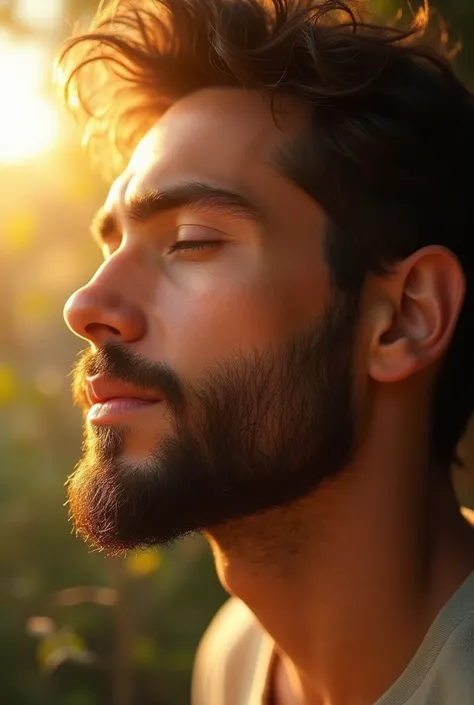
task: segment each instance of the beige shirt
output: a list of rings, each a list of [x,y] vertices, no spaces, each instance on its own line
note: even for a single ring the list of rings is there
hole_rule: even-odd
[[[264,630],[260,627],[253,614],[244,603],[232,597],[217,613],[203,637],[196,656],[192,687],[192,705],[267,705],[271,668],[274,655],[274,642]]]
[[[202,641],[196,658],[192,690],[192,705],[268,705],[271,684],[272,666],[275,662],[273,641],[259,625],[250,610],[239,600],[232,598],[226,603],[213,620]],[[441,611],[433,623],[419,649],[405,671],[384,696],[375,703],[365,703],[360,705],[474,705],[474,572],[452,597]]]

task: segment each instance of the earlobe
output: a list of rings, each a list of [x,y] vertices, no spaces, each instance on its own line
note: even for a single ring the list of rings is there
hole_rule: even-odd
[[[449,346],[463,302],[465,290],[465,279],[463,270],[454,254],[442,247],[434,246],[421,249],[402,262],[394,274],[381,283],[384,300],[374,320],[369,373],[374,380],[382,382],[398,382],[440,360]]]

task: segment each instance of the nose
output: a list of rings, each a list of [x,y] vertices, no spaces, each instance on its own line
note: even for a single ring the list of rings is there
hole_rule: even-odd
[[[146,316],[139,304],[129,298],[123,288],[119,284],[117,277],[109,276],[105,273],[106,262],[90,282],[85,286],[73,293],[66,303],[64,309],[64,316],[66,323],[73,333],[90,342],[93,346],[98,348],[108,342],[131,343],[141,339],[146,333]]]

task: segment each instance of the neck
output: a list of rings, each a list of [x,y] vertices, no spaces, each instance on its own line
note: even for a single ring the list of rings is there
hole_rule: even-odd
[[[428,466],[426,454],[410,440],[410,433],[384,438],[394,425],[384,424],[380,414],[380,428],[375,430],[354,464],[330,484],[294,505],[236,522],[214,532],[210,539],[221,581],[229,592],[244,600],[273,640],[291,678],[289,702],[307,705],[347,705],[357,702],[375,702],[392,684],[408,664],[440,609],[474,568],[474,542],[471,530],[460,514],[448,476],[443,478]]]

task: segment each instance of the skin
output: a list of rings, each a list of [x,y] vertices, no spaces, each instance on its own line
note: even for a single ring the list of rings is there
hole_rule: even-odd
[[[474,568],[474,539],[469,525],[460,514],[447,473],[438,473],[429,463],[428,414],[432,387],[443,355],[449,345],[464,296],[465,282],[459,263],[449,251],[434,246],[415,252],[386,277],[366,277],[354,342],[354,393],[356,412],[357,451],[353,461],[330,484],[289,505],[210,528],[207,533],[221,581],[229,592],[243,599],[276,642],[279,657],[274,673],[273,702],[278,705],[351,705],[375,701],[390,687],[411,659],[440,608]],[[165,114],[139,144],[127,168],[111,188],[105,207],[115,213],[120,228],[104,246],[105,261],[88,284],[69,299],[64,312],[68,326],[97,352],[106,342],[117,341],[151,361],[167,361],[183,380],[197,380],[206,365],[239,351],[275,345],[320,319],[329,298],[330,274],[321,249],[325,215],[317,204],[269,164],[272,153],[305,125],[305,109],[290,102],[285,120],[275,127],[267,101],[239,90],[204,90],[180,101]],[[213,183],[250,195],[265,211],[264,225],[216,213],[198,215],[183,210],[139,224],[125,219],[124,205],[131,196],[192,178]],[[224,232],[228,243],[219,256],[212,252],[182,253],[170,262],[157,259],[156,236],[167,238],[179,224],[191,224]],[[131,464],[147,457],[160,434],[169,431],[169,420],[160,407],[130,420],[121,453]]]

